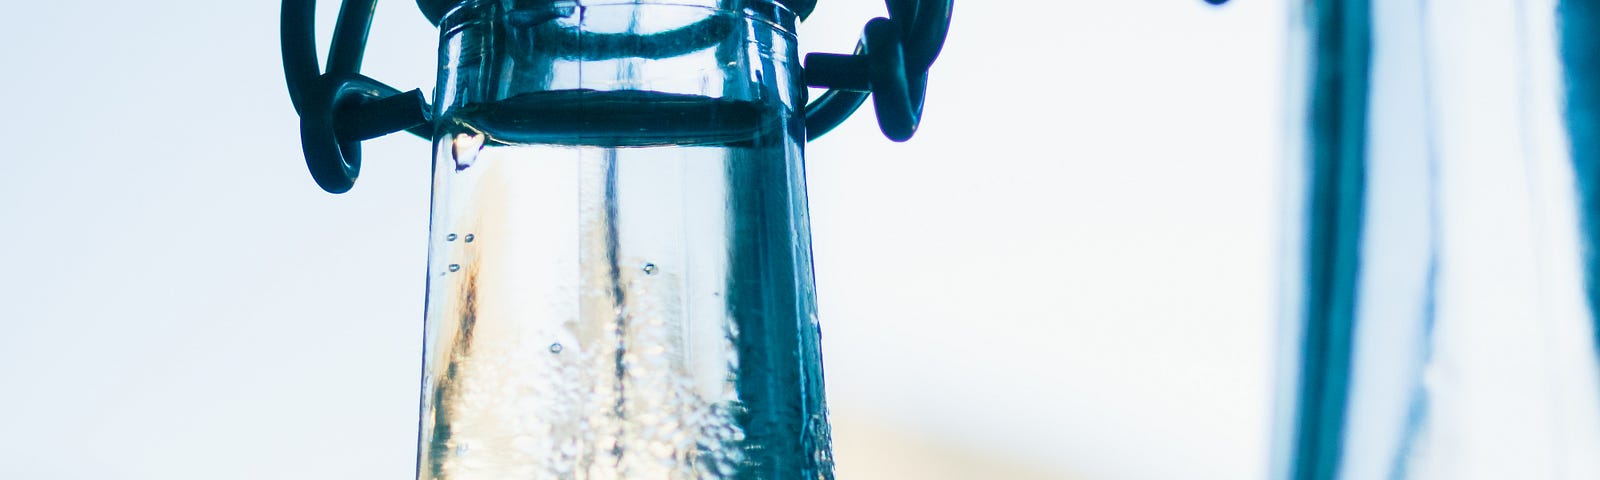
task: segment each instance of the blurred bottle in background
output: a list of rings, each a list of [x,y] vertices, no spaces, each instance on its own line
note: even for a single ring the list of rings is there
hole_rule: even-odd
[[[1278,408],[1274,479],[1600,479],[1600,380],[1595,341],[1597,197],[1596,163],[1600,161],[1600,74],[1599,2],[1562,0],[1443,2],[1320,1],[1299,4],[1291,31],[1288,187]]]

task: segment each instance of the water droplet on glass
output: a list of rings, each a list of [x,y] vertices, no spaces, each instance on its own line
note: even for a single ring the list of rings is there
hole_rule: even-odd
[[[465,455],[469,449],[468,444],[462,443],[457,446],[455,450],[455,455],[460,456]]]
[[[452,234],[448,234],[445,238],[447,242],[456,240],[457,236],[456,234],[450,233]]]
[[[650,275],[654,275],[658,270],[657,264],[649,263],[645,263],[642,268],[645,274]]]
[[[472,166],[484,143],[484,136],[475,132],[464,132],[456,134],[452,142],[452,157],[455,162],[457,171],[464,170]]]
[[[470,233],[465,236],[464,241],[467,243],[472,243],[475,239],[475,238],[474,234],[470,234]]]
[[[554,343],[549,346],[549,351],[552,353],[557,353],[557,354],[561,353],[564,348],[560,343]]]
[[[456,272],[460,270],[460,265],[458,264],[450,264],[447,269],[451,272]]]

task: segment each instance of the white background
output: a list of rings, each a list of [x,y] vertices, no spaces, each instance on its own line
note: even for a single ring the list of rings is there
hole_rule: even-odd
[[[959,2],[948,48],[933,72],[924,127],[913,142],[893,145],[877,133],[870,108],[808,149],[808,169],[828,385],[842,479],[921,478],[1251,479],[1265,477],[1278,201],[1285,10],[1277,1],[1243,0],[1217,10],[1199,1],[965,1]],[[0,360],[0,477],[35,479],[407,479],[413,468],[429,184],[427,143],[399,135],[367,143],[363,176],[352,193],[337,197],[320,192],[305,171],[278,55],[278,2],[59,0],[12,7],[0,36],[0,89],[6,99],[0,137]],[[436,34],[409,1],[381,1],[364,72],[398,87],[432,89]],[[804,51],[849,51],[866,19],[883,12],[875,1],[824,0],[801,36]],[[324,1],[324,38],[337,6]]]

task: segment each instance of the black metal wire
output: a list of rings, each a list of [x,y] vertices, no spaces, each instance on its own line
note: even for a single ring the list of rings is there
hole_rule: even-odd
[[[804,107],[807,142],[821,137],[840,125],[867,101],[870,91],[870,80],[864,74],[855,79],[843,78],[840,84],[826,85],[830,88]],[[859,67],[855,68],[856,72],[828,72],[814,60],[815,56],[808,56],[806,63],[807,67],[815,67],[817,71],[813,73],[809,68],[806,72],[808,83],[817,77],[829,74],[840,74],[847,77],[862,73]],[[865,43],[859,41],[852,56],[857,58],[865,53]],[[868,85],[864,90],[859,85]],[[841,84],[849,86],[841,89]]]
[[[905,55],[908,70],[926,72],[941,53],[947,37],[952,17],[953,0],[925,0],[919,4],[922,8],[918,9],[915,20],[906,36]]]
[[[315,47],[315,0],[283,0],[280,21],[280,38],[285,74],[292,103],[298,113],[303,114],[304,94],[305,88],[320,74]]]
[[[352,186],[360,169],[360,141],[403,130],[428,138],[432,136],[428,115],[430,110],[419,89],[405,93],[358,74],[377,0],[347,0],[342,4],[332,41],[326,72],[320,71],[315,43],[315,0],[283,0],[280,22],[281,45],[286,81],[291,100],[301,120],[300,129],[302,148],[308,167],[319,186],[332,193],[342,193]]]
[[[368,36],[376,5],[376,0],[347,0],[342,3],[332,40],[326,70],[329,74],[341,73],[358,74],[362,61]]]
[[[860,107],[869,98],[869,93],[865,92],[842,90],[827,90],[805,108],[805,118],[808,141],[817,139],[840,125]]]
[[[886,0],[890,19],[873,19],[851,57],[859,59],[854,61],[830,54],[813,54],[806,57],[807,85],[830,88],[805,108],[808,141],[816,139],[840,125],[868,99],[868,92],[860,91],[858,85],[868,84],[878,114],[880,127],[891,139],[898,141],[909,139],[920,122],[928,71],[942,50],[950,25],[953,0]],[[867,48],[867,44],[877,45],[876,50]],[[894,28],[884,29],[885,22]]]

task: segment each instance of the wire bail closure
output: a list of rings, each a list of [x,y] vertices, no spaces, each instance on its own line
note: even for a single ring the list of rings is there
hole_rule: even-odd
[[[943,47],[950,25],[953,0],[887,0],[890,18],[875,18],[868,22],[854,54],[811,53],[805,57],[805,78],[808,86],[830,88],[806,108],[807,138],[811,140],[820,137],[843,122],[871,96],[881,132],[894,142],[905,142],[913,136],[921,121],[929,69]]]
[[[350,191],[361,170],[360,142],[404,130],[424,138],[432,138],[431,109],[420,90],[404,92],[358,73],[377,0],[344,0],[335,29],[325,72],[319,68],[314,29],[316,0],[283,0],[281,16],[281,44],[285,74],[292,103],[300,116],[300,135],[307,166],[318,185],[332,194]],[[921,119],[929,68],[941,50],[949,27],[953,0],[886,0],[891,17],[869,20],[853,55],[816,53],[806,56],[803,70],[807,86],[829,88],[803,108],[808,141],[815,140],[844,122],[871,96],[882,132],[892,141],[903,142],[913,137]],[[435,24],[457,0],[418,0],[419,9]],[[803,19],[813,11],[817,0],[778,0]]]
[[[282,10],[281,27],[283,61],[291,100],[300,116],[300,135],[307,166],[318,185],[329,193],[343,193],[351,189],[360,172],[360,141],[405,130],[426,138],[432,136],[430,110],[420,90],[402,92],[358,73],[376,0],[348,0],[341,6],[325,74],[319,71],[315,42],[315,0],[284,0]]]

